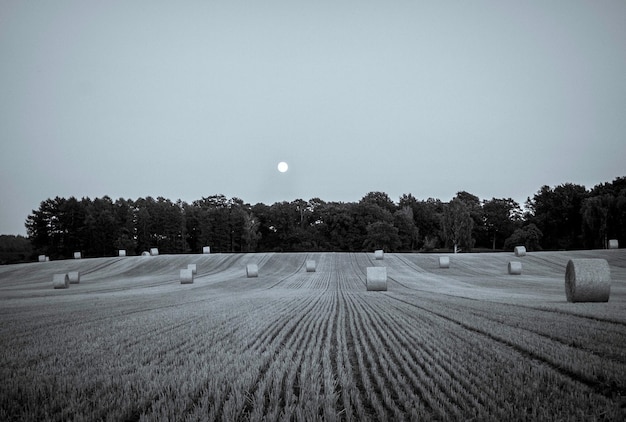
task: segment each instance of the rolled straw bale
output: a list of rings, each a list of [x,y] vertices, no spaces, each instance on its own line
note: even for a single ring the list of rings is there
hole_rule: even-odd
[[[367,267],[367,276],[366,287],[367,291],[387,291],[387,274],[386,267]]]
[[[70,285],[71,284],[79,284],[80,282],[80,272],[78,271],[71,271],[73,272],[68,272],[68,277]]]
[[[246,267],[246,273],[248,278],[257,277],[258,277],[258,265],[256,264],[248,264]]]
[[[180,283],[183,284],[192,284],[194,281],[194,274],[192,270],[192,269],[187,268],[189,269],[181,269],[180,272]]]
[[[610,268],[606,259],[590,258],[584,259],[572,259],[568,261],[565,274],[565,289],[566,297],[568,302],[608,302],[610,294],[611,279]]]
[[[384,253],[382,249],[380,250],[375,250],[374,255],[375,259],[378,260],[382,260],[384,256]]]
[[[81,257],[81,252],[74,252],[74,259],[81,259],[82,255]]]
[[[439,258],[439,268],[449,268],[450,266],[450,258],[447,256],[442,256],[440,257]]]
[[[315,272],[316,270],[316,261],[314,260],[307,260],[306,263],[306,271],[309,272]]]
[[[141,255],[142,256],[150,256],[150,252],[146,251],[143,251]]]
[[[118,252],[118,256],[121,257],[125,257],[126,255],[126,250],[119,250]]]
[[[195,264],[188,264],[187,267],[187,269],[190,269],[194,275],[197,273],[197,265]]]
[[[38,262],[46,262],[46,258],[48,258],[44,255],[39,255],[38,258]]]
[[[617,249],[619,248],[619,244],[618,239],[610,239],[608,242],[608,248],[611,249]]]
[[[69,279],[68,274],[54,274],[53,277],[53,285],[54,289],[65,289],[69,287]]]
[[[514,249],[515,256],[518,257],[522,257],[526,255],[526,250],[525,246],[516,246]]]
[[[158,248],[151,248],[150,251],[150,255],[153,256],[158,256],[159,254]]]
[[[522,271],[522,263],[518,261],[510,261],[508,264],[508,273],[511,275],[521,275]]]
[[[210,254],[210,246],[204,246],[202,250],[202,253],[205,254]]]
[[[50,260],[49,256],[45,256],[45,262],[49,262]]]

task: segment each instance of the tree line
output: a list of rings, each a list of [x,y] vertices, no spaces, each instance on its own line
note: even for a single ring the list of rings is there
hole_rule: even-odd
[[[27,217],[26,225],[32,258],[44,253],[52,258],[70,258],[76,250],[88,257],[117,255],[118,249],[125,249],[130,256],[155,247],[162,253],[199,253],[205,245],[216,253],[286,251],[363,251],[381,249],[389,252],[446,250],[461,251],[492,250],[512,250],[515,245],[524,245],[530,250],[605,248],[608,239],[618,239],[621,245],[626,241],[626,176],[587,190],[584,186],[568,183],[551,188],[544,185],[523,207],[511,198],[483,200],[468,192],[460,191],[449,203],[434,199],[419,200],[410,194],[403,194],[396,203],[384,192],[370,192],[357,202],[327,202],[318,198],[251,205],[238,198],[229,199],[222,195],[209,196],[189,203],[179,200],[175,202],[163,197],[113,200],[108,196],[92,199],[61,198],[47,199]]]

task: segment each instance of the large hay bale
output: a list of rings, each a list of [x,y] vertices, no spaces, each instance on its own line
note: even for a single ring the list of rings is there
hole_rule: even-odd
[[[197,265],[195,264],[188,264],[187,267],[187,269],[190,269],[194,275],[197,273]]]
[[[71,271],[73,272],[68,272],[68,277],[70,285],[71,284],[79,284],[80,282],[80,272],[78,271]]]
[[[76,259],[81,259],[82,257],[81,252],[74,252],[73,256],[75,260]]]
[[[210,247],[208,246],[204,246],[202,250],[202,253],[205,254],[210,254]]]
[[[619,244],[618,239],[610,239],[608,242],[608,249],[617,249],[619,248]]]
[[[442,256],[440,257],[439,258],[439,268],[449,268],[450,266],[450,258],[447,256]]]
[[[258,277],[258,265],[256,264],[248,264],[246,267],[246,274],[248,278]]]
[[[121,257],[125,257],[126,255],[126,250],[119,250],[118,252],[118,256]]]
[[[518,261],[510,261],[508,264],[508,273],[511,275],[521,275],[522,271],[522,263]]]
[[[158,248],[151,248],[150,251],[150,256],[158,256],[159,254]]]
[[[194,281],[194,274],[192,270],[188,268],[189,269],[181,269],[180,272],[180,283],[183,284],[192,284]]]
[[[514,249],[515,256],[518,257],[522,257],[526,255],[526,250],[525,246],[516,246]]]
[[[306,263],[306,272],[315,272],[316,270],[316,261],[314,260],[307,260]]]
[[[568,302],[608,302],[610,294],[611,279],[610,268],[606,259],[589,258],[584,259],[572,259],[568,261],[565,274],[565,289],[566,297]]]
[[[383,260],[384,258],[384,253],[382,249],[380,250],[375,250],[374,252],[374,256],[376,260]]]
[[[152,255],[149,254],[151,253],[147,251],[143,251],[141,255],[143,257],[147,257]]]
[[[387,291],[387,274],[386,267],[367,267],[367,272],[366,287],[367,291]]]
[[[46,255],[39,255],[38,258],[38,262],[44,262],[48,261],[45,259],[47,258]]]
[[[53,277],[53,285],[54,289],[65,289],[69,287],[69,279],[68,274],[54,274]]]
[[[49,256],[45,256],[45,262],[49,262],[50,261],[50,257]]]

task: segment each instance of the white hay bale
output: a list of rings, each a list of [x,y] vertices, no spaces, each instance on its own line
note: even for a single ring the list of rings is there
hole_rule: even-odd
[[[158,248],[151,248],[150,251],[150,255],[153,256],[158,256],[159,254]]]
[[[384,253],[382,249],[380,250],[375,250],[374,252],[374,256],[376,260],[383,260],[384,256]]]
[[[515,256],[518,257],[522,257],[526,255],[526,250],[525,246],[516,246],[514,249]]]
[[[568,261],[565,274],[565,289],[566,297],[568,302],[608,302],[610,294],[611,279],[610,268],[606,259],[589,258],[584,259],[572,259]]]
[[[188,264],[187,267],[187,269],[191,270],[194,275],[197,273],[197,265],[195,264]]]
[[[440,257],[439,258],[439,268],[449,268],[450,266],[450,258],[447,256],[442,256]]]
[[[54,274],[53,277],[53,285],[54,289],[65,289],[69,287],[69,279],[68,274]]]
[[[151,253],[147,251],[143,251],[141,255],[141,256],[145,257],[146,256],[152,256],[149,254]]]
[[[246,273],[248,278],[257,277],[258,277],[258,265],[256,264],[248,264],[246,267]]]
[[[202,250],[202,253],[205,254],[210,254],[210,246],[204,246]]]
[[[38,262],[46,262],[46,258],[48,258],[44,255],[39,255],[38,258]]]
[[[192,284],[194,281],[194,274],[192,270],[192,269],[187,268],[189,269],[181,269],[180,272],[180,283],[183,284]]]
[[[74,259],[81,259],[82,257],[81,252],[74,252],[73,257],[74,255]]]
[[[45,262],[49,262],[50,260],[49,256],[45,256]]]
[[[367,267],[367,276],[366,287],[367,291],[387,291],[387,274],[386,267]]]
[[[619,244],[618,239],[610,239],[608,242],[608,249],[617,249],[619,248]]]
[[[118,252],[118,256],[121,257],[125,257],[126,255],[126,250],[119,250]]]
[[[71,284],[79,284],[80,282],[80,272],[78,271],[73,271],[67,273],[70,285]]]
[[[522,263],[518,261],[510,261],[508,264],[508,273],[511,275],[521,275],[522,271]]]
[[[307,260],[306,263],[306,272],[315,272],[316,270],[316,261],[314,260]]]

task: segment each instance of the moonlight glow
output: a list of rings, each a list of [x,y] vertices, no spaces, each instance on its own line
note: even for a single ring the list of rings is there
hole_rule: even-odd
[[[287,171],[288,169],[288,164],[285,162],[279,162],[277,168],[279,172],[283,173]]]

